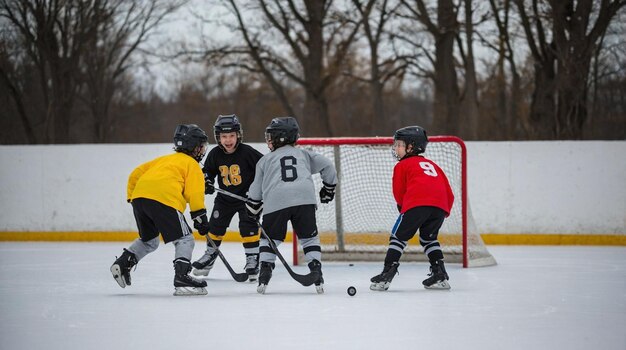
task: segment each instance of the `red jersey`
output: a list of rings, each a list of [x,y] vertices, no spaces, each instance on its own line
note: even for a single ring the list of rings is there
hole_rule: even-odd
[[[422,156],[412,156],[403,159],[396,164],[393,173],[393,193],[397,204],[401,207],[400,212],[404,213],[410,209],[420,206],[432,206],[440,208],[447,212],[449,216],[454,200],[454,196],[448,180],[445,174],[437,164],[430,160]]]

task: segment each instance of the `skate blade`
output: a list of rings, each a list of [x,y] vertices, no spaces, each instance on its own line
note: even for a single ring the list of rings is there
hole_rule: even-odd
[[[173,295],[176,296],[186,296],[203,295],[207,295],[207,290],[203,287],[175,287],[175,291]]]
[[[208,276],[210,269],[207,270],[203,269],[196,269],[194,268],[192,272],[193,275],[198,276]]]
[[[110,270],[115,280],[119,285],[121,288],[125,288],[126,284],[124,278],[122,277],[121,270],[117,264],[115,264],[111,266]]]
[[[447,280],[445,280],[437,282],[430,286],[423,286],[427,289],[440,290],[447,290],[451,289],[451,287]]]
[[[377,283],[372,283],[370,286],[370,290],[377,291],[384,291],[388,290],[389,286],[390,286],[390,282],[381,282]]]
[[[260,294],[265,294],[266,289],[267,285],[265,284],[260,284],[257,288],[257,292]]]
[[[315,285],[316,290],[317,294],[323,294],[324,292],[324,285],[322,284],[318,285]]]

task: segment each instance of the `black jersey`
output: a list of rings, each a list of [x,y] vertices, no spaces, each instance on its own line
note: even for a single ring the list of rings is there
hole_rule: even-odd
[[[214,180],[217,175],[219,188],[246,198],[249,187],[255,178],[255,170],[256,164],[263,155],[258,151],[252,147],[246,144],[240,144],[232,154],[227,154],[218,146],[214,147],[209,153],[204,164],[203,172],[207,174],[209,179]],[[222,194],[218,193],[217,197],[222,201],[235,204],[239,204],[241,201]]]

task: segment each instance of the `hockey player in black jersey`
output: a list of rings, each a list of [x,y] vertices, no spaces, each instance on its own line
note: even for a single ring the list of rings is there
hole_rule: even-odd
[[[249,187],[255,176],[255,167],[262,154],[252,147],[242,142],[243,136],[243,130],[237,115],[219,115],[214,126],[214,135],[218,146],[210,151],[204,164],[203,171],[205,175],[205,194],[214,194],[215,177],[221,189],[241,196],[246,197]],[[214,201],[214,206],[209,221],[210,232],[208,236],[214,241],[215,245],[219,247],[230,223],[235,214],[239,213],[239,229],[242,239],[246,257],[245,270],[251,282],[256,281],[259,271],[259,235],[257,223],[250,219],[246,213],[245,204],[241,201],[218,193]],[[206,276],[212,268],[218,255],[216,250],[207,242],[207,249],[204,255],[193,263],[193,274],[197,276]]]

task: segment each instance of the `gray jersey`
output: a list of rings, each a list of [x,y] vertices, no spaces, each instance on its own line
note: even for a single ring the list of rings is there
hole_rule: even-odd
[[[294,147],[290,145],[285,145],[265,155],[257,162],[255,178],[249,189],[249,198],[256,200],[262,200],[264,204],[264,215],[286,208],[300,205],[317,204],[317,195],[311,174],[320,173],[323,182],[333,185],[337,183],[337,175],[334,165],[330,159],[311,151]]]

